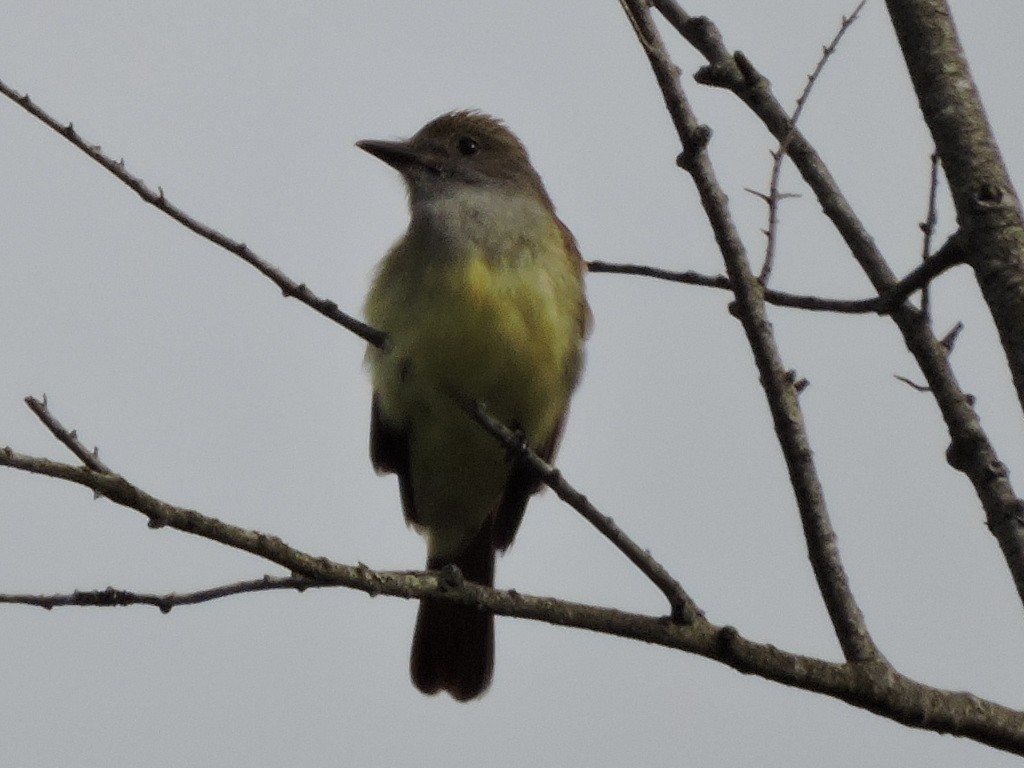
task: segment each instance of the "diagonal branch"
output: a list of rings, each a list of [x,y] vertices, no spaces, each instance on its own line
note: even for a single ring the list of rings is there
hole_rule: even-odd
[[[520,459],[527,461],[534,472],[557,494],[560,499],[577,511],[621,552],[662,591],[671,605],[673,621],[691,623],[703,614],[680,584],[648,551],[641,548],[609,517],[604,515],[590,503],[586,496],[569,484],[558,470],[543,460],[527,446],[520,436],[489,414],[484,406],[474,401],[469,401],[453,396],[458,405],[490,434]]]
[[[295,298],[374,345],[383,346],[386,338],[384,334],[340,310],[335,302],[318,297],[304,284],[296,283],[276,267],[263,259],[244,244],[199,221],[169,201],[160,187],[155,192],[141,179],[128,172],[123,160],[117,161],[105,154],[98,145],[88,143],[75,130],[72,123],[63,125],[32,101],[27,94],[20,94],[0,80],[0,92],[27,112],[59,134],[111,173],[148,203],[177,221],[193,232],[237,256],[255,268],[279,287],[285,297]]]
[[[923,234],[921,262],[927,262],[932,256],[932,241],[937,221],[937,198],[938,186],[939,158],[937,154],[933,152],[930,158],[930,179],[927,210],[925,220],[918,225]],[[931,293],[927,284],[922,290],[921,303],[921,310],[927,321],[931,323],[930,299]]]
[[[782,169],[788,148],[797,124],[811,93],[827,62],[835,52],[842,38],[858,17],[867,0],[861,0],[849,17],[843,16],[839,29],[828,45],[824,46],[822,54],[797,100],[795,108],[790,119],[790,129],[780,141],[777,149],[774,154],[769,186],[769,193],[765,197],[769,210],[765,258],[759,274],[759,280],[762,285],[767,285],[774,263],[777,240],[779,203],[783,196],[779,192],[779,183]]]
[[[83,462],[86,467],[95,471],[103,473],[113,473],[98,457],[98,449],[88,450],[79,440],[76,431],[65,428],[52,414],[49,410],[45,394],[42,401],[30,396],[25,398],[26,404],[58,440]]]
[[[731,217],[726,196],[718,183],[706,149],[710,131],[698,123],[679,82],[677,68],[672,64],[644,0],[623,0],[623,4],[644,47],[683,147],[680,164],[692,178],[722,254],[735,298],[736,314],[741,321],[755,360],[797,501],[810,559],[820,591],[845,657],[848,661],[886,663],[870,636],[863,616],[849,586],[815,466],[794,383],[782,362],[766,315],[761,286],[751,271],[743,245]]]

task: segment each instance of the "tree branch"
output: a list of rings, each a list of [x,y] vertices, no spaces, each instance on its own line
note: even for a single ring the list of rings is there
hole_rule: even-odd
[[[921,261],[926,263],[932,256],[932,241],[937,221],[937,201],[939,158],[936,153],[932,153],[930,160],[930,179],[927,210],[925,220],[919,225],[923,235]],[[929,284],[922,289],[921,310],[927,322],[931,323],[930,300]]]
[[[882,662],[836,663],[785,652],[771,645],[750,641],[730,626],[715,626],[699,615],[688,624],[608,608],[484,587],[473,582],[449,580],[444,573],[376,571],[362,565],[343,565],[293,549],[278,538],[241,528],[155,498],[121,477],[25,455],[4,447],[0,452],[0,465],[80,484],[117,504],[139,511],[149,519],[151,527],[169,527],[218,542],[272,561],[296,573],[294,586],[283,586],[289,579],[277,579],[282,588],[342,586],[374,595],[386,595],[408,599],[437,598],[481,608],[496,614],[591,630],[688,652],[723,663],[739,671],[798,688],[827,695],[916,728],[965,737],[1024,756],[1024,713],[969,694],[932,688],[898,674]]]
[[[672,620],[684,623],[691,623],[704,614],[679,583],[648,551],[641,548],[616,525],[612,518],[604,515],[592,505],[586,497],[567,482],[558,470],[543,460],[523,441],[521,436],[490,415],[480,403],[452,395],[463,409],[490,434],[521,460],[527,461],[534,472],[567,504],[578,512],[620,551],[661,590],[668,600],[672,610]]]
[[[763,299],[765,303],[783,307],[848,314],[890,314],[898,309],[911,294],[927,287],[931,281],[949,269],[964,262],[966,256],[961,239],[954,235],[936,254],[913,270],[884,294],[867,299],[838,299],[796,294],[765,288],[763,292]],[[690,271],[680,272],[642,265],[609,263],[600,261],[590,261],[587,266],[590,272],[634,275],[650,277],[678,283],[728,290],[732,291],[732,285],[728,278],[721,275],[709,276]]]
[[[33,413],[38,417],[54,436],[82,461],[85,466],[94,471],[111,474],[111,470],[98,458],[98,447],[90,451],[79,441],[76,430],[68,430],[50,413],[45,394],[42,401],[30,396],[25,398],[25,402]]]
[[[312,588],[333,586],[304,577],[273,577],[266,575],[261,578],[233,583],[196,591],[182,593],[154,594],[141,593],[109,587],[102,590],[83,591],[77,590],[69,594],[38,595],[18,594],[0,594],[0,603],[30,605],[50,610],[57,607],[77,606],[82,607],[123,607],[137,605],[150,605],[158,608],[163,613],[169,613],[173,607],[203,603],[234,595],[286,589],[300,591]]]
[[[779,194],[779,183],[782,169],[791,138],[813,88],[828,61],[835,52],[841,39],[856,20],[867,0],[861,0],[849,17],[843,16],[839,29],[828,45],[823,47],[822,54],[812,72],[807,79],[806,85],[797,99],[796,106],[790,118],[790,129],[780,141],[777,149],[774,153],[768,195],[763,197],[767,202],[769,210],[765,258],[758,277],[760,283],[766,286],[773,268],[776,250],[778,223],[778,211],[780,200],[785,196]]]
[[[765,310],[761,286],[751,271],[742,242],[731,219],[726,196],[717,181],[706,148],[710,131],[698,123],[678,80],[678,70],[670,60],[644,0],[623,0],[623,5],[646,52],[684,150],[678,163],[691,175],[721,251],[735,298],[736,314],[742,324],[756,364],[797,501],[810,560],[823,600],[847,661],[886,663],[871,637],[848,583],[816,470],[794,383],[781,360]]]
[[[951,443],[946,455],[951,466],[967,475],[985,511],[988,526],[999,541],[1020,598],[1024,603],[1024,503],[1018,498],[1008,478],[1008,474],[985,433],[970,396],[961,389],[950,366],[947,351],[933,333],[920,311],[904,303],[892,310],[890,314],[925,377],[949,431]],[[777,140],[791,132],[790,120],[765,79],[741,52],[730,54],[714,24],[706,18],[688,16],[674,0],[652,0],[654,6],[684,38],[710,62],[695,75],[698,82],[731,90],[764,124]],[[789,156],[880,296],[898,288],[895,277],[819,155],[799,130],[794,130],[790,141]],[[969,256],[965,239],[956,235],[950,240],[951,250]]]
[[[948,3],[944,0],[887,0],[886,4],[916,92],[924,120],[930,130],[951,191],[960,226],[965,233],[976,277],[996,325],[1022,408],[1024,404],[1024,213],[986,116],[968,64],[957,35]],[[1024,538],[1020,525],[1005,519],[999,527],[1010,528],[1003,536]]]
[[[21,95],[0,80],[0,92],[71,143],[111,173],[148,203],[177,221],[193,232],[239,257],[277,285],[285,297],[293,297],[377,347],[384,346],[386,335],[340,310],[335,302],[318,297],[304,284],[296,283],[276,267],[260,257],[244,244],[199,221],[167,200],[161,187],[154,191],[141,179],[129,173],[123,160],[115,161],[101,150],[100,146],[88,143],[75,130],[72,123],[62,125],[32,101],[27,94]]]

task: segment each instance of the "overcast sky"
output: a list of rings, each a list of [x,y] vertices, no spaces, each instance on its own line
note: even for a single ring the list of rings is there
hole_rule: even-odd
[[[352,145],[359,138],[401,138],[450,108],[477,107],[501,116],[523,140],[586,257],[716,273],[723,269],[688,178],[673,165],[678,146],[647,63],[616,1],[508,3],[0,3],[0,75],[184,208],[357,314],[374,265],[408,221],[398,174]],[[157,610],[0,607],[0,763],[9,766],[685,766],[1011,766],[1011,757],[960,739],[913,731],[833,700],[777,686],[695,657],[610,637],[499,617],[494,686],[479,703],[422,697],[408,682],[407,657],[416,604],[340,589],[242,596],[161,615]],[[421,568],[424,545],[403,523],[395,479],[375,477],[366,454],[370,393],[360,340],[281,294],[251,268],[147,206],[103,169],[7,100],[0,111],[0,446],[72,461],[21,402],[46,393],[54,413],[118,472],[164,500],[272,534],[313,554],[384,569]],[[839,660],[839,651],[813,581],[791,492],[746,342],[722,292],[612,275],[592,275],[586,283],[596,325],[558,463],[569,480],[663,562],[715,621],[788,650]],[[1024,707],[1021,605],[968,482],[943,463],[947,438],[934,401],[892,378],[920,378],[890,321],[771,310],[784,361],[811,381],[801,400],[851,582],[880,648],[901,671],[924,682]],[[281,571],[272,564],[172,530],[148,530],[142,517],[71,485],[0,470],[0,592],[47,593],[113,587],[179,592]],[[881,0],[871,0],[821,79],[801,122],[897,273],[919,260],[931,148]],[[550,492],[533,500],[515,548],[498,563],[498,586],[652,613],[666,611],[660,593]],[[713,15],[729,47],[743,49],[790,105],[853,0],[686,1],[686,11]],[[952,360],[1013,480],[1022,482],[1024,425],[990,319],[967,269],[940,278],[933,295],[936,332],[966,323]],[[1011,173],[1024,179],[1023,4],[1018,0],[952,3],[979,87]],[[763,247],[764,206],[743,188],[766,188],[772,141],[734,96],[692,83],[699,56],[674,40],[672,49],[700,118],[715,129],[710,152],[755,263]],[[785,203],[774,288],[829,296],[863,298],[870,288],[794,172],[786,172],[783,189],[804,195]],[[939,241],[955,226],[943,187]]]

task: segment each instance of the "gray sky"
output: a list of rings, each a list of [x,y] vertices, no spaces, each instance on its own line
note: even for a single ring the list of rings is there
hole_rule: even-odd
[[[0,75],[194,214],[357,314],[374,264],[407,222],[398,174],[352,146],[357,139],[402,137],[449,108],[478,107],[502,117],[520,135],[586,257],[716,273],[722,267],[688,179],[672,164],[678,147],[645,60],[616,2],[345,3],[0,4]],[[483,701],[466,706],[417,694],[407,677],[414,603],[341,590],[245,596],[176,611],[2,608],[0,763],[11,766],[516,765],[1002,766],[1011,758],[962,740],[911,731],[829,699],[779,687],[694,657],[594,634],[499,618],[495,683]],[[403,524],[395,480],[375,477],[366,456],[369,390],[359,340],[280,294],[250,268],[150,208],[84,155],[7,101],[0,103],[0,445],[70,461],[20,401],[46,392],[54,412],[119,472],[153,494],[343,562],[387,568],[421,568],[424,546]],[[840,658],[806,560],[797,515],[748,349],[723,292],[596,274],[587,283],[597,324],[558,463],[568,478],[663,562],[715,620],[790,651]],[[933,400],[893,380],[893,372],[919,379],[890,322],[772,310],[784,361],[812,382],[801,398],[852,584],[884,654],[909,676],[1021,706],[1021,605],[968,483],[944,464],[945,432]],[[143,518],[71,485],[0,471],[0,591],[42,593],[107,587],[178,592],[274,572],[275,566],[177,532],[148,530]],[[931,149],[881,1],[872,0],[823,76],[801,123],[898,273],[917,263]],[[500,587],[656,613],[666,610],[658,592],[550,492],[534,500],[516,545],[497,568]],[[743,0],[683,4],[718,21],[729,46],[747,52],[789,105],[852,2],[784,0],[763,11]],[[935,285],[936,330],[966,322],[952,362],[1014,480],[1024,467],[1023,424],[988,314],[965,268]],[[956,1],[957,20],[1003,153],[1017,179],[1024,178],[1022,6],[1019,0]],[[697,54],[672,43],[700,118],[715,129],[710,151],[754,259],[763,248],[764,206],[742,188],[766,186],[771,141],[733,96],[693,85]],[[793,172],[783,186],[805,196],[786,202],[774,288],[832,296],[866,297],[869,287]],[[944,201],[939,238],[954,226]]]

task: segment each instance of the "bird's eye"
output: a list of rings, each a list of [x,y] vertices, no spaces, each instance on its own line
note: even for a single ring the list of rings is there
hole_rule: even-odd
[[[467,156],[475,155],[479,150],[478,142],[473,138],[465,135],[458,140],[457,148],[462,155]]]

